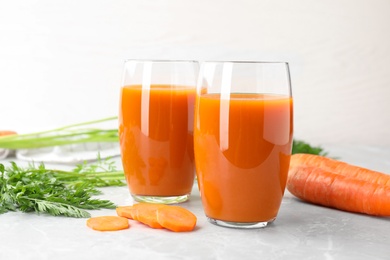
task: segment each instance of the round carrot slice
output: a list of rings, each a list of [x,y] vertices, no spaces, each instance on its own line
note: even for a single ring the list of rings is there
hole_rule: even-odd
[[[165,228],[175,232],[184,232],[191,231],[195,228],[197,220],[196,216],[191,212],[183,207],[177,206],[164,206],[166,207],[161,207],[157,209],[157,220],[160,225]]]
[[[95,230],[102,231],[113,231],[125,229],[129,228],[129,223],[127,218],[116,216],[100,216],[98,217],[93,217],[88,219],[87,222],[87,226]]]

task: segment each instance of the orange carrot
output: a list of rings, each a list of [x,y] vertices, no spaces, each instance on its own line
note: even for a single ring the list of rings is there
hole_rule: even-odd
[[[287,184],[287,188],[292,194],[301,199],[309,202],[346,211],[362,213],[379,216],[390,216],[390,186],[387,186],[358,179],[354,177],[347,177],[339,174],[319,167],[301,166],[293,165],[290,169]]]
[[[361,167],[352,165],[333,159],[321,156],[309,154],[295,154],[291,156],[290,163],[290,168],[297,166],[301,166],[318,167],[326,171],[330,171],[341,175],[359,180],[366,181],[377,184],[390,186],[390,175],[368,169]]]
[[[136,211],[135,207],[131,206],[119,206],[121,207],[117,207],[116,210],[118,216],[123,217],[130,219],[136,220]]]
[[[196,225],[197,219],[195,215],[191,212],[183,207],[175,206],[164,206],[166,207],[161,207],[157,209],[157,220],[159,224],[163,227],[175,232],[181,232],[192,231]]]
[[[0,131],[0,136],[13,135],[17,134],[15,131],[3,130]]]
[[[95,230],[102,231],[113,231],[125,229],[129,228],[129,223],[127,218],[116,216],[100,216],[98,217],[93,217],[88,219],[87,222],[87,226]]]

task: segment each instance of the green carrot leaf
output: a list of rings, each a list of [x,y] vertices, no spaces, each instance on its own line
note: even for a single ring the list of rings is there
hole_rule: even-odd
[[[7,167],[0,163],[0,170],[1,174],[0,181],[0,214],[11,211],[34,212],[38,214],[44,213],[55,216],[77,217],[76,218],[91,216],[87,210],[93,210],[105,208],[111,209],[116,207],[114,203],[108,200],[94,198],[94,196],[102,192],[96,188],[106,186],[120,186],[125,185],[123,172],[115,169],[113,162],[109,159],[102,160],[100,159],[94,164],[84,164],[70,171],[47,169],[43,163],[37,165],[31,164],[25,168],[18,166],[14,161]]]
[[[301,140],[293,140],[292,154],[303,153],[319,155],[325,156],[328,154],[322,147],[318,146],[313,146],[308,143]]]

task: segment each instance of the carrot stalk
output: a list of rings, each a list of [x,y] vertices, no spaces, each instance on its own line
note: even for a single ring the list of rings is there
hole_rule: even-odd
[[[318,167],[302,166],[292,166],[289,171],[289,175],[287,183],[287,188],[292,194],[301,199],[312,203],[334,208],[347,211],[379,216],[390,216],[390,187],[383,185],[341,175]]]
[[[87,222],[87,226],[95,230],[102,231],[115,231],[129,228],[129,223],[127,218],[116,216],[101,216],[97,217],[93,217],[88,219]]]

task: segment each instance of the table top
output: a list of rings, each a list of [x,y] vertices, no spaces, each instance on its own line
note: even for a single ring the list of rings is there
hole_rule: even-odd
[[[11,212],[0,215],[0,259],[160,259],[303,259],[388,259],[390,252],[390,219],[345,212],[302,202],[286,191],[276,222],[263,229],[243,230],[215,226],[207,221],[202,209],[200,197],[196,185],[194,185],[191,199],[181,205],[192,211],[199,218],[195,231],[186,233],[176,233],[165,230],[152,229],[131,220],[129,229],[115,232],[98,232],[86,227],[86,219],[47,216],[31,213]],[[341,160],[375,170],[390,173],[390,148],[353,145],[328,145],[323,147],[333,156]],[[104,193],[101,197],[111,200],[118,205],[131,205],[133,201],[129,194],[127,187],[111,187],[102,189]],[[91,211],[92,216],[115,215],[115,209]],[[1,164],[7,160],[0,160]]]

